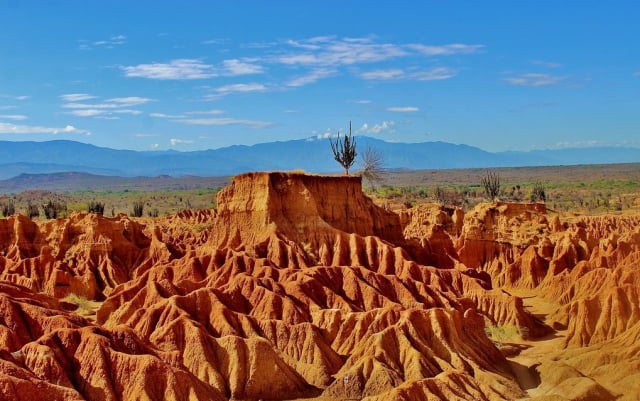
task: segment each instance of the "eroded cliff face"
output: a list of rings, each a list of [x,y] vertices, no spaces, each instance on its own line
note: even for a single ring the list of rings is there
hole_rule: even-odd
[[[567,224],[549,216],[540,204],[486,204],[468,213],[425,204],[398,215],[378,207],[362,193],[359,177],[328,177],[286,173],[251,173],[238,176],[217,196],[217,210],[187,211],[163,219],[134,219],[83,214],[47,222],[35,222],[20,216],[0,220],[0,387],[9,399],[190,399],[281,400],[301,398],[386,400],[447,399],[508,400],[525,396],[507,359],[485,333],[486,326],[516,326],[532,340],[553,330],[528,310],[514,292],[539,290],[562,306],[553,314],[550,324],[567,331],[565,349],[595,349],[602,344],[635,342],[638,316],[636,266],[640,236],[635,218],[587,218]],[[72,293],[102,302],[94,318],[81,317],[61,298]]]

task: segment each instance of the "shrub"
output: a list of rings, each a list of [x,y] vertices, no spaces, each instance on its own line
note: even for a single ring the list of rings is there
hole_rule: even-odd
[[[481,179],[481,183],[484,188],[485,193],[490,200],[494,200],[498,197],[500,190],[500,179],[499,174],[492,171],[487,171],[485,176]]]
[[[67,212],[67,204],[59,202],[55,202],[50,199],[47,203],[42,206],[44,212],[45,218],[50,219],[55,219],[62,216],[62,212]]]
[[[27,216],[32,219],[35,217],[39,217],[40,213],[38,207],[30,202],[29,202],[27,206]]]
[[[144,209],[144,202],[140,201],[136,201],[133,205],[133,209],[132,216],[137,217],[142,217]]]
[[[445,190],[438,186],[434,190],[434,195],[433,195],[436,201],[442,206],[444,206],[446,202],[447,196]]]
[[[534,202],[539,202],[537,201],[545,202],[546,200],[546,196],[545,189],[542,183],[538,182],[536,182],[533,187],[531,195],[531,201]]]
[[[95,213],[101,215],[104,213],[104,209],[105,205],[103,202],[91,201],[88,204],[88,205],[87,209],[89,213]]]
[[[15,214],[15,205],[14,201],[11,199],[6,202],[2,202],[0,205],[1,209],[2,209],[2,213],[4,217],[8,217],[14,214]]]

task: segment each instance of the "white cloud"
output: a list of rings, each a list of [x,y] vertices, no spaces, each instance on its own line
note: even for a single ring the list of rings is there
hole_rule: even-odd
[[[303,52],[292,52],[274,57],[274,61],[287,65],[326,66],[351,65],[361,63],[379,62],[409,54],[400,45],[381,43],[375,43],[369,38],[349,38],[337,39],[333,37],[318,37],[299,41],[289,40],[287,44],[296,49],[303,49]]]
[[[16,109],[17,107],[18,106],[10,105],[2,105],[1,107],[0,105],[0,110],[7,110]]]
[[[144,138],[149,137],[155,137],[159,136],[157,134],[143,133],[137,133],[133,135],[135,136],[134,137]]]
[[[393,121],[384,121],[380,124],[375,124],[371,126],[366,123],[361,126],[357,131],[358,132],[373,134],[378,134],[385,131],[393,131],[393,127],[396,123]]]
[[[562,64],[554,62],[550,62],[541,60],[534,60],[530,62],[532,63],[530,64],[542,66],[544,67],[553,69],[562,67]]]
[[[130,109],[118,109],[120,110],[115,110],[114,113],[123,114],[135,115],[139,115],[143,113],[142,112],[138,110]]]
[[[223,66],[226,75],[233,75],[231,76],[243,75],[256,74],[263,73],[263,67],[259,65],[243,61],[236,59],[232,59],[228,60],[223,60]]]
[[[191,140],[181,139],[174,138],[171,138],[170,140],[171,146],[174,146],[184,144],[191,144],[195,141]]]
[[[81,117],[93,117],[107,114],[110,113],[106,110],[96,109],[83,109],[85,108],[81,109],[73,110],[67,113],[68,114]]]
[[[392,80],[404,78],[405,74],[402,69],[387,69],[385,70],[375,70],[367,72],[361,73],[360,77],[367,80]]]
[[[160,113],[150,113],[149,116],[152,117],[157,118],[161,118],[176,119],[185,118],[185,115],[179,115]]]
[[[7,119],[19,121],[26,120],[28,117],[24,115],[14,114],[7,114],[3,115],[0,115],[0,118],[3,119]]]
[[[372,102],[371,100],[361,99],[359,100],[352,100],[349,102],[356,104],[371,104]]]
[[[14,96],[13,99],[21,101],[23,100],[27,100],[31,98],[31,96],[23,95],[19,95],[21,96]]]
[[[77,102],[89,100],[96,98],[96,96],[91,95],[84,93],[74,93],[72,94],[64,94],[59,96],[63,101],[68,102]]]
[[[117,107],[129,107],[148,103],[154,101],[154,99],[147,98],[134,96],[129,97],[113,98],[105,100],[108,102],[117,104],[116,108]]]
[[[102,119],[114,119],[120,119],[112,114],[121,114],[138,115],[143,113],[141,111],[132,109],[130,107],[141,105],[154,101],[153,99],[134,96],[127,97],[111,98],[101,103],[86,103],[72,102],[61,105],[63,108],[74,109],[66,114],[68,114],[80,117],[94,117]],[[70,95],[63,95],[65,99],[85,99],[91,95],[79,94],[72,94]]]
[[[90,133],[85,130],[78,129],[71,125],[68,125],[62,128],[46,127],[41,126],[19,125],[12,124],[8,123],[0,123],[0,134],[54,134],[54,135],[62,133],[79,134],[85,134],[89,135]]]
[[[230,94],[239,93],[265,92],[269,89],[265,85],[258,83],[250,83],[246,84],[232,84],[219,87],[215,89],[215,93],[206,95],[202,98],[207,101],[219,99],[219,98]]]
[[[308,74],[294,78],[287,83],[287,86],[292,87],[297,87],[302,86],[313,83],[321,79],[336,75],[337,70],[330,68],[318,68],[309,72]]]
[[[484,45],[451,44],[437,46],[418,44],[411,44],[406,46],[407,47],[420,53],[429,56],[449,55],[464,54],[471,54],[476,53],[483,49]]]
[[[124,72],[126,77],[136,77],[161,80],[184,80],[205,79],[214,77],[218,75],[213,66],[205,63],[197,59],[176,59],[166,63],[161,63],[141,64],[133,66],[124,66],[120,67]]]
[[[410,75],[411,78],[421,81],[442,80],[451,78],[456,75],[456,71],[450,68],[444,67],[437,67],[427,70],[419,71],[415,72]]]
[[[300,110],[294,109],[286,109],[282,111],[285,113],[292,114],[296,114],[301,112]]]
[[[184,119],[174,120],[177,122],[190,125],[222,126],[231,125],[243,125],[248,126],[254,128],[265,128],[270,126],[274,123],[271,122],[231,118],[203,118],[201,119]]]
[[[193,111],[187,112],[184,114],[189,115],[220,115],[224,114],[224,111],[216,109],[211,109],[213,110],[201,111]]]
[[[456,71],[447,67],[436,67],[431,69],[415,71],[408,73],[401,69],[391,69],[377,70],[361,73],[360,77],[367,80],[388,80],[411,79],[422,81],[437,80],[442,80],[451,78],[456,75]]]
[[[408,106],[404,106],[402,107],[390,107],[386,108],[387,111],[394,112],[399,112],[404,113],[411,112],[415,112],[419,111],[419,108],[418,107]]]
[[[527,73],[516,76],[509,77],[504,79],[508,84],[518,86],[529,86],[533,87],[550,86],[556,85],[565,79],[565,77],[548,74],[540,73]]]
[[[95,47],[109,48],[110,49],[120,45],[126,44],[127,36],[120,34],[116,35],[113,35],[106,39],[92,41],[84,40],[79,40],[80,44],[79,46],[81,50],[90,50]]]

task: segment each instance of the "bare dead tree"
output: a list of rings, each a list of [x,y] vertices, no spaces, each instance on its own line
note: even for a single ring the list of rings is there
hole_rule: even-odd
[[[361,166],[362,164],[361,176],[372,185],[383,181],[384,177],[384,159],[381,153],[376,149],[368,145],[361,155]]]
[[[344,167],[347,177],[349,174],[349,169],[354,163],[357,155],[356,150],[356,143],[355,138],[352,137],[351,122],[350,120],[349,127],[349,134],[341,137],[339,131],[335,141],[331,138],[329,138],[330,143],[335,160]]]

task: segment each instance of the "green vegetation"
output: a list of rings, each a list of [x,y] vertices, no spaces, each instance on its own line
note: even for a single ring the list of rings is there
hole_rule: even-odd
[[[46,219],[55,219],[59,217],[66,217],[67,213],[67,205],[66,203],[50,200],[42,206],[43,211]]]
[[[133,207],[131,215],[134,217],[142,217],[144,209],[144,202],[142,201],[135,201],[133,205]]]
[[[101,213],[111,216],[115,216],[121,213],[131,215],[134,203],[144,199],[144,213],[155,217],[170,215],[186,209],[208,209],[216,207],[215,196],[221,187],[182,190],[169,190],[135,191],[129,190],[96,192],[92,191],[70,192],[60,193],[45,191],[29,191],[16,194],[0,196],[0,210],[5,218],[17,212],[32,218],[45,217],[42,205],[49,208],[50,216],[63,217],[75,212],[84,212]],[[9,213],[12,211],[9,205],[13,205],[14,213]],[[3,205],[7,206],[6,210],[2,209]],[[54,208],[58,205],[57,212]],[[52,205],[48,205],[50,200]]]
[[[640,210],[640,164],[622,164],[616,165],[535,167],[519,168],[503,168],[493,170],[499,175],[500,185],[499,200],[521,202],[526,201],[545,202],[548,210],[565,213],[587,213],[591,214],[636,211]],[[481,181],[487,172],[482,169],[461,169],[457,170],[442,170],[386,171],[382,184],[376,188],[367,188],[366,192],[380,203],[386,206],[412,205],[428,202],[434,202],[446,206],[459,206],[466,210],[473,208],[476,204],[487,201],[487,195]]]
[[[487,337],[495,343],[502,344],[508,343],[520,340],[524,337],[526,337],[526,328],[520,328],[514,325],[499,325],[495,326],[485,326],[485,332],[487,335]]]
[[[13,199],[9,199],[9,200],[1,202],[0,203],[0,208],[2,212],[3,217],[8,217],[14,214],[15,214],[15,203]]]
[[[70,293],[65,297],[60,300],[61,301],[76,306],[75,312],[79,315],[90,319],[95,320],[96,313],[102,303],[90,300],[83,296],[78,295],[74,293]]]
[[[104,209],[105,205],[104,202],[92,201],[90,201],[87,206],[87,211],[90,213],[94,213],[102,215],[104,213]]]

